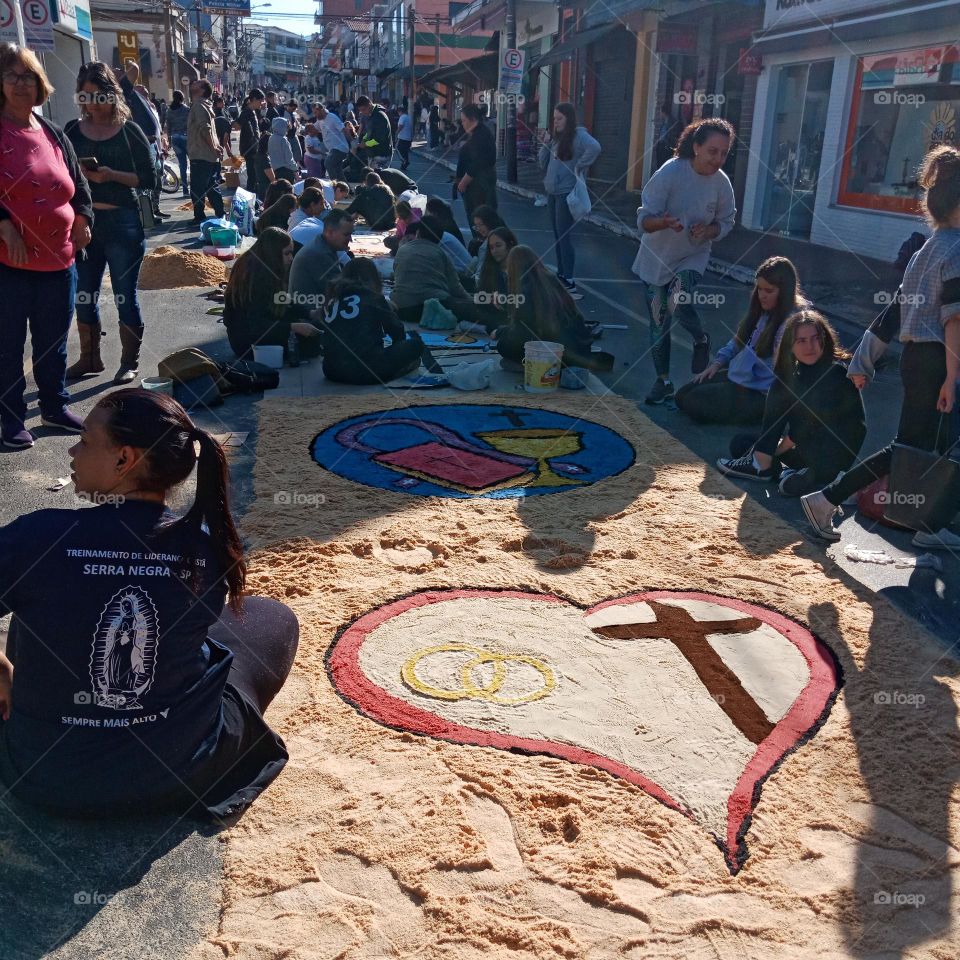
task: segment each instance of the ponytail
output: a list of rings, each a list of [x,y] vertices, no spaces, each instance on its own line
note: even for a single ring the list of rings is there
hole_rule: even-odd
[[[960,149],[943,143],[929,152],[922,162],[918,177],[918,183],[925,193],[922,203],[922,208],[930,225],[943,227],[947,225],[960,204]]]
[[[194,428],[190,436],[200,444],[197,465],[196,493],[194,503],[183,519],[184,524],[202,525],[206,523],[214,550],[227,582],[229,607],[238,614],[240,610],[247,569],[241,540],[230,510],[229,497],[229,468],[222,446],[205,430]]]

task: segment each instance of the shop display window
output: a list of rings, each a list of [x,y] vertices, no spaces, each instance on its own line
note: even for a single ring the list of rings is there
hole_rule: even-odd
[[[918,213],[921,191],[916,181],[918,168],[927,151],[942,143],[957,144],[957,114],[960,109],[960,65],[957,46],[938,45],[863,57],[859,60],[838,198],[842,205],[896,212]]]

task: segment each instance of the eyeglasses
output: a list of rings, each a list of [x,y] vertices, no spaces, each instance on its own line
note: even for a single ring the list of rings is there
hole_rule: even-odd
[[[39,83],[37,75],[31,72],[19,73],[11,71],[3,74],[2,79],[3,83],[13,86],[23,85],[24,86],[35,86]]]

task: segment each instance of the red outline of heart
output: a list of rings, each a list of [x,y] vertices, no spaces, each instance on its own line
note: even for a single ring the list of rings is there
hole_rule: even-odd
[[[365,638],[377,627],[401,613],[425,605],[467,597],[516,598],[568,605],[582,610],[585,617],[606,607],[662,599],[689,599],[717,603],[764,621],[792,642],[806,661],[811,677],[790,708],[757,749],[728,798],[727,838],[714,838],[732,875],[740,870],[749,854],[745,841],[753,811],[759,801],[763,783],[791,752],[810,739],[824,722],[842,683],[841,671],[833,653],[806,628],[778,612],[737,599],[701,592],[665,591],[640,592],[604,601],[586,609],[557,595],[518,591],[454,589],[421,591],[393,601],[367,613],[339,632],[326,654],[326,667],[336,692],[360,712],[385,726],[452,742],[555,757],[600,768],[635,785],[666,806],[696,819],[661,787],[632,768],[582,748],[540,740],[517,737],[461,726],[391,695],[369,679],[359,666],[359,653]]]

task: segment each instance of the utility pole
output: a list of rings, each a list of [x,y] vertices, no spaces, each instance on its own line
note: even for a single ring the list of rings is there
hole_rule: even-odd
[[[410,116],[411,123],[415,123],[415,118],[414,113],[415,109],[414,102],[416,87],[415,52],[416,44],[416,15],[414,6],[412,5],[408,8],[409,22],[410,48],[410,61],[409,65],[410,73],[410,83],[408,99],[408,112]]]
[[[201,24],[201,9],[200,0],[195,0],[196,25],[197,35],[197,66],[202,80],[206,74],[204,63],[204,48]]]
[[[517,161],[517,115],[516,96],[510,96],[508,100],[505,150],[508,182],[514,184],[518,182]],[[508,49],[515,49],[517,41],[516,22],[516,0],[507,0],[505,24],[506,32],[506,44]]]
[[[171,10],[172,4],[171,0],[164,0],[163,6],[164,18],[165,43],[166,77],[169,90],[167,96],[172,100],[172,94],[177,88],[175,81],[176,73],[174,61],[173,36],[172,11]]]
[[[435,55],[435,68],[440,67],[440,23],[441,19],[438,14],[434,19]]]

